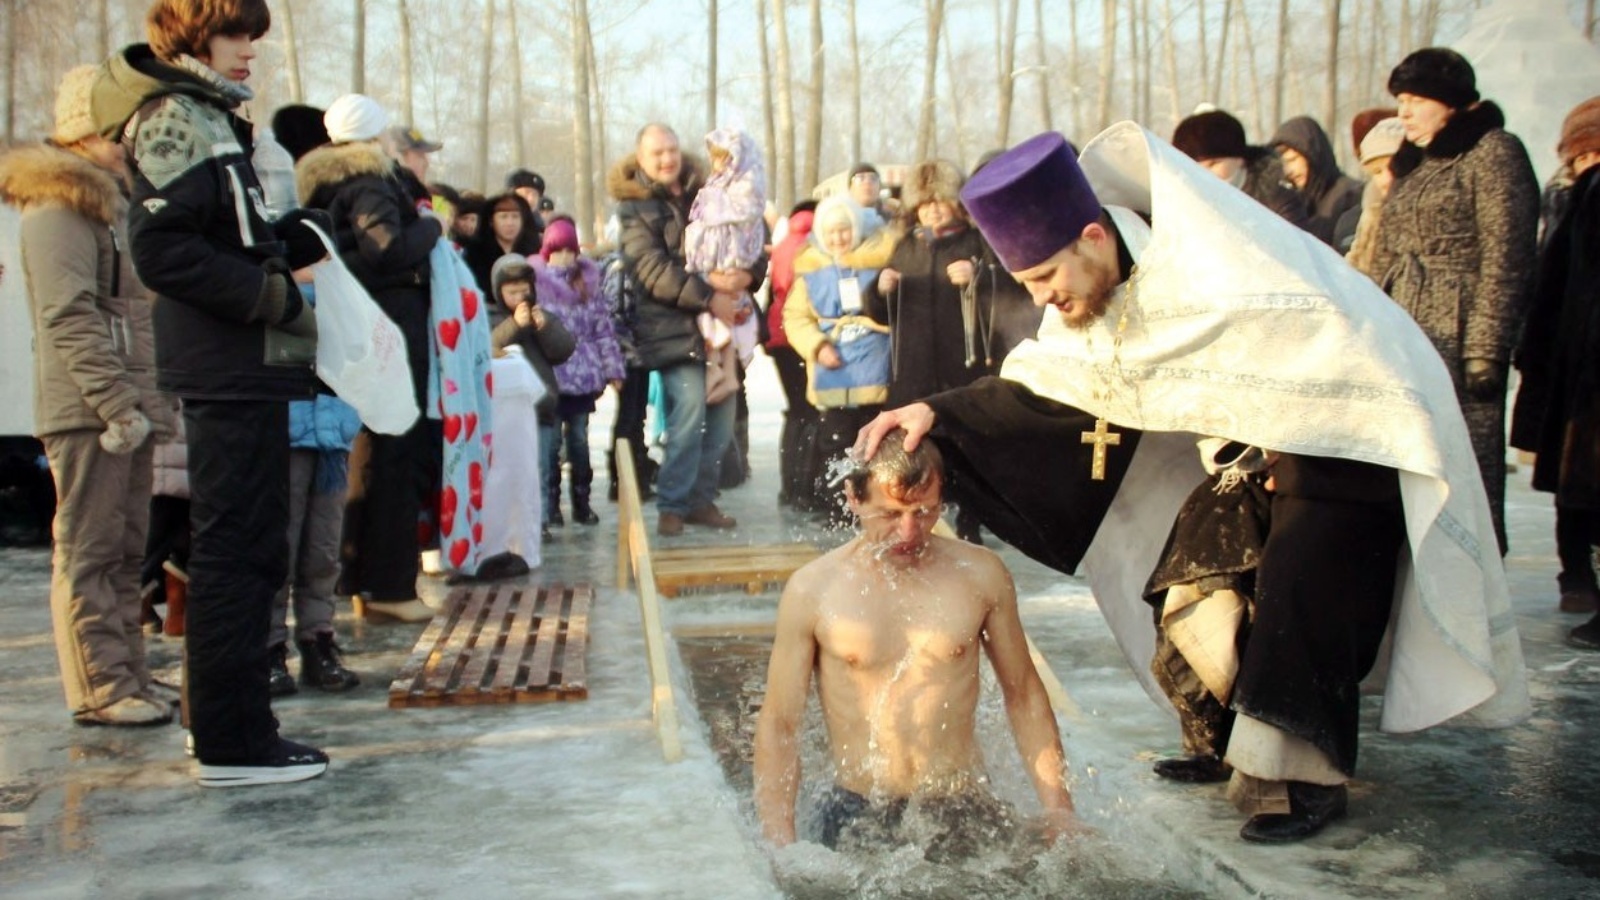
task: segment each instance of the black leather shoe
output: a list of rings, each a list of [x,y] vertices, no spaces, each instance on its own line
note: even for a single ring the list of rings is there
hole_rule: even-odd
[[[1185,783],[1211,783],[1227,781],[1231,776],[1232,768],[1217,756],[1201,755],[1158,760],[1153,767],[1153,771],[1162,778]]]
[[[1588,650],[1600,650],[1600,615],[1590,621],[1571,630],[1566,639],[1567,644],[1576,648]]]
[[[299,691],[294,678],[290,673],[287,666],[287,644],[277,644],[269,647],[269,696],[274,697],[282,697],[295,694]]]
[[[1241,828],[1240,835],[1244,840],[1257,843],[1288,843],[1303,840],[1319,832],[1330,822],[1345,815],[1347,808],[1347,788],[1342,785],[1330,787],[1301,782],[1289,782],[1288,787],[1291,810],[1289,814],[1262,814],[1254,816]]]

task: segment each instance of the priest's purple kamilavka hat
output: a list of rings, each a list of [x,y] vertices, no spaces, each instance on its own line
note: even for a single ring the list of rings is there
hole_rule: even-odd
[[[1025,141],[989,162],[967,182],[959,194],[968,212],[1007,270],[1014,273],[1037,266],[1078,239],[1084,228],[1098,219],[1102,209],[1064,136],[1049,131]]]

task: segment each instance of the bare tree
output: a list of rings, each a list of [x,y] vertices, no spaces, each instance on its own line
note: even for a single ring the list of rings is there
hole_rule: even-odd
[[[1338,120],[1337,114],[1339,95],[1339,48],[1342,0],[1328,0],[1327,11],[1327,68],[1323,106],[1323,122],[1329,127]]]
[[[280,0],[279,9],[283,33],[282,41],[285,55],[285,65],[288,81],[290,101],[294,103],[304,103],[304,94],[300,71],[299,51],[297,42],[292,5],[288,0]]]
[[[774,192],[779,209],[793,208],[795,195],[794,160],[795,156],[794,117],[790,47],[787,31],[787,16],[783,0],[772,0],[776,47],[778,110],[778,140],[777,165],[773,173],[775,185]]]
[[[571,9],[572,21],[573,94],[575,109],[573,132],[574,144],[574,161],[576,166],[574,207],[580,236],[589,232],[597,221],[594,185],[593,122],[590,102],[593,67],[589,51],[591,40],[587,0],[573,0]]]
[[[593,31],[589,24],[589,17],[584,15],[582,29],[586,36],[585,47],[586,64],[590,74],[591,109],[590,120],[593,126],[593,140],[589,162],[591,167],[590,190],[592,196],[605,197],[603,185],[607,170],[610,164],[607,134],[607,105],[603,82],[603,71],[598,62]],[[587,0],[583,0],[583,8],[587,14]]]
[[[6,80],[4,137],[7,144],[16,143],[16,101],[17,97],[16,82],[18,49],[16,3],[8,1],[5,5],[5,20],[6,42],[5,60]]]
[[[770,53],[767,35],[767,0],[755,0],[759,52],[761,89],[758,93],[760,97],[765,140],[764,145],[766,169],[770,179],[776,171],[777,157],[775,116],[771,89],[772,79]],[[859,78],[855,108],[857,115],[857,129],[859,132]]]
[[[943,17],[945,0],[924,0],[926,15],[926,37],[924,77],[921,106],[919,112],[915,157],[918,161],[930,159],[934,145],[936,87],[940,38],[943,31]]]
[[[1050,97],[1050,78],[1043,11],[1043,0],[1033,0],[1033,10],[1036,29],[1035,36],[1036,65],[1038,76],[1038,98],[1040,110],[1041,127],[1045,131],[1054,131],[1053,118]]]
[[[811,54],[809,94],[807,114],[803,185],[808,192],[820,179],[825,81],[825,58],[823,24],[821,0],[809,0]]]
[[[352,93],[365,93],[364,79],[365,75],[366,9],[366,0],[354,0],[353,8],[353,45],[351,53],[352,72],[351,89]]]
[[[1586,38],[1592,41],[1596,30],[1596,0],[1587,0],[1584,33]]]
[[[1181,84],[1178,69],[1176,37],[1174,31],[1174,17],[1171,0],[1163,0],[1163,56],[1168,78],[1169,92],[1169,115],[1174,126],[1182,117],[1180,102],[1180,90]]]
[[[512,114],[509,118],[513,139],[513,165],[518,166],[525,165],[527,160],[525,136],[527,118],[524,114],[524,77],[522,44],[520,40],[517,0],[506,0],[509,21],[510,55],[512,74]]]
[[[1243,14],[1236,17],[1245,44],[1247,63],[1252,102],[1252,111],[1256,132],[1261,134],[1265,129],[1263,121],[1264,102],[1260,71],[1258,63],[1255,38],[1250,16],[1246,9]],[[1274,120],[1272,127],[1280,124],[1279,120]]]
[[[111,42],[110,12],[109,0],[96,0],[96,12],[95,19],[97,31],[97,59],[104,59],[110,55],[112,49]],[[12,4],[17,0],[11,0]]]
[[[1197,0],[1196,5],[1197,33],[1199,57],[1199,77],[1198,82],[1202,91],[1207,90],[1211,82],[1211,70],[1209,62],[1208,45],[1208,25],[1205,0]],[[1215,97],[1203,98],[1215,102]]]
[[[1272,111],[1272,120],[1277,123],[1284,121],[1284,107],[1287,76],[1287,58],[1289,51],[1290,34],[1289,23],[1289,0],[1279,0],[1276,47],[1276,59],[1273,80],[1274,87]]]
[[[718,26],[719,0],[708,0],[707,21],[707,44],[706,131],[717,128],[717,118],[719,77],[718,66],[719,30]]]
[[[1213,80],[1210,85],[1210,93],[1213,101],[1221,105],[1223,71],[1224,67],[1228,59],[1228,43],[1234,5],[1232,0],[1224,0],[1222,20],[1215,65],[1212,75]]]
[[[1000,44],[999,53],[997,127],[997,145],[1003,147],[1009,144],[1016,72],[1016,47],[1018,34],[1019,0],[1005,0],[1005,7],[1000,6],[1001,0],[995,0],[998,25],[997,38]]]
[[[1082,109],[1080,37],[1078,18],[1078,3],[1072,2],[1068,4],[1069,10],[1069,63],[1071,70],[1069,81],[1072,98],[1072,126],[1074,139],[1080,140],[1083,129]]]
[[[851,106],[851,164],[863,158],[862,121],[862,87],[860,46],[857,29],[856,0],[846,0],[847,22],[847,39],[851,62],[852,101]]]
[[[398,0],[399,28],[399,69],[402,113],[406,123],[415,125],[416,121],[412,64],[412,20],[407,0]]]
[[[966,156],[964,136],[966,132],[963,113],[966,104],[960,94],[960,84],[950,74],[961,70],[956,65],[951,40],[948,29],[941,29],[940,38],[945,61],[946,82],[949,89],[949,106],[953,120],[954,156],[958,168],[964,169]],[[926,156],[919,156],[919,161],[939,156],[948,155],[940,145],[941,133],[935,121],[934,142]]]
[[[1102,130],[1109,126],[1111,120],[1113,77],[1115,73],[1118,0],[1103,0],[1102,15],[1103,22],[1099,76],[1100,82],[1097,109],[1097,130]]]
[[[482,49],[480,60],[478,87],[478,141],[475,180],[480,190],[488,191],[489,177],[489,161],[491,61],[493,57],[494,33],[494,0],[485,0],[482,24]]]

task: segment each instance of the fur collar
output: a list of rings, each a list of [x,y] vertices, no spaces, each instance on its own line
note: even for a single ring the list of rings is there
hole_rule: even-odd
[[[635,201],[664,196],[664,192],[645,178],[640,169],[635,156],[629,155],[612,166],[607,175],[607,191],[614,201]],[[678,181],[687,196],[698,190],[703,181],[702,174],[703,168],[699,160],[690,154],[684,153]]]
[[[18,148],[0,158],[0,201],[24,209],[33,206],[54,205],[64,207],[101,224],[111,225],[121,213],[125,201],[115,176],[74,153],[46,144]]]
[[[1425,149],[1405,140],[1391,161],[1390,168],[1395,177],[1403,177],[1416,169],[1426,158],[1449,159],[1460,157],[1473,149],[1490,132],[1503,128],[1505,124],[1504,114],[1493,101],[1484,101],[1456,112]]]
[[[301,204],[309,204],[311,199],[319,190],[333,187],[357,177],[368,176],[386,177],[392,175],[394,164],[375,142],[354,142],[343,144],[325,145],[309,152],[295,164],[296,191]]]

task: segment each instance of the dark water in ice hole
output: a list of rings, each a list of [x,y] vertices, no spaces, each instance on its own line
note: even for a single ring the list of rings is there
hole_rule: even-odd
[[[878,851],[840,854],[806,842],[779,852],[773,861],[779,884],[788,896],[800,900],[843,897],[882,898],[1078,898],[1100,900],[1189,900],[1207,895],[1176,886],[1155,857],[1159,848],[1119,846],[1105,835],[1093,835],[1042,851],[1027,839],[959,863],[932,863],[923,858],[923,848],[910,844]],[[679,650],[688,667],[697,707],[710,732],[710,742],[729,782],[735,789],[753,839],[758,832],[751,800],[753,741],[771,647],[770,637],[740,636],[678,637]],[[985,662],[978,718],[980,742],[997,795],[1013,804],[1024,818],[1038,808],[1014,745],[993,675]],[[825,733],[814,691],[804,728],[803,771],[797,817],[803,841],[808,833],[808,815],[828,787]]]

